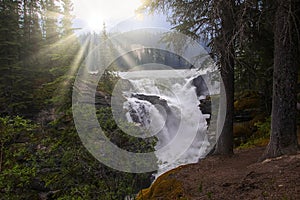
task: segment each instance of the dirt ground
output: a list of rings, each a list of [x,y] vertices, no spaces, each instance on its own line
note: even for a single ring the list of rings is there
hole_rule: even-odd
[[[231,200],[250,200],[255,199],[288,200],[300,200],[300,152],[296,155],[284,156],[273,159],[269,159],[259,163],[257,162],[266,147],[256,147],[251,149],[241,150],[235,150],[235,155],[231,157],[209,157],[196,164],[192,164],[180,167],[156,180],[162,183],[171,180],[178,185],[176,189],[173,185],[167,188],[168,192],[157,193],[157,187],[163,184],[156,183],[152,184],[152,188],[148,189],[148,193],[153,193],[151,197],[146,199],[185,199],[198,200],[202,199]],[[173,196],[169,197],[171,193]]]

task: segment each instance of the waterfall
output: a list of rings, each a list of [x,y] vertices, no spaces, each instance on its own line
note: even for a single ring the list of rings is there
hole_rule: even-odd
[[[199,108],[200,100],[204,98],[209,93],[204,81],[199,86],[199,77],[201,77],[201,72],[196,70],[185,70],[147,70],[127,72],[122,72],[119,74],[122,80],[125,80],[131,84],[122,94],[125,98],[123,108],[126,112],[126,117],[128,121],[145,128],[148,133],[142,133],[138,137],[146,138],[154,135],[157,139],[155,150],[155,154],[158,160],[158,170],[155,175],[156,177],[169,170],[184,164],[195,163],[202,157],[204,157],[207,149],[210,144],[207,134],[208,125],[206,120],[211,116],[208,114],[203,114]],[[198,86],[195,83],[197,79],[198,77]]]

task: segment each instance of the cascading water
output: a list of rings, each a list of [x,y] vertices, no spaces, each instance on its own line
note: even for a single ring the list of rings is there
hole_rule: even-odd
[[[207,123],[208,114],[203,114],[199,108],[199,100],[208,94],[208,89],[200,85],[196,88],[195,84],[195,79],[200,76],[200,72],[196,70],[145,70],[143,71],[124,72],[119,74],[122,80],[127,80],[130,84],[130,89],[123,91],[123,95],[126,99],[123,104],[123,108],[126,112],[126,117],[129,122],[132,122],[148,130],[147,133],[141,133],[138,137],[146,138],[147,137],[154,136],[158,139],[155,148],[155,154],[158,160],[158,169],[156,177],[165,172],[180,165],[198,162],[199,159],[205,155],[209,142],[207,131],[208,126]],[[204,91],[198,91],[202,88]]]

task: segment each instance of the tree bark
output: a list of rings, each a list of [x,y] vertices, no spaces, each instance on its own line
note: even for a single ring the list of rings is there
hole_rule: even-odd
[[[217,141],[215,149],[213,154],[216,155],[232,155],[233,153],[233,128],[234,106],[234,78],[233,65],[233,61],[230,62],[232,62],[231,66],[228,62],[227,64],[222,66],[221,71],[221,75],[223,82],[224,86],[221,86],[221,94],[221,98],[226,98],[226,102],[225,103],[221,103],[220,106],[225,106],[225,108],[221,108],[220,112],[225,112],[224,114],[222,113],[221,115],[225,115],[223,127]],[[225,69],[225,65],[226,67],[228,69]],[[224,96],[222,93],[225,93]]]
[[[262,159],[280,156],[279,155],[296,153],[298,149],[297,133],[296,118],[297,112],[296,108],[297,100],[296,94],[297,90],[297,71],[299,55],[299,45],[297,37],[297,31],[295,17],[295,0],[289,0],[284,1],[280,0],[277,0],[278,7],[275,16],[274,38],[275,46],[274,63],[273,86],[272,118],[271,125],[271,132],[270,141],[264,154]]]
[[[221,109],[221,112],[225,112],[225,120],[220,134],[218,137],[217,143],[213,155],[229,155],[233,154],[233,128],[234,106],[234,46],[233,42],[234,28],[233,12],[232,14],[234,3],[230,0],[226,1],[223,1],[223,5],[221,17],[222,19],[222,32],[218,46],[220,54],[221,76],[224,86],[221,90],[221,98],[226,98],[225,105],[219,104],[222,106],[226,106],[226,109]],[[225,94],[222,95],[222,92],[225,92]]]

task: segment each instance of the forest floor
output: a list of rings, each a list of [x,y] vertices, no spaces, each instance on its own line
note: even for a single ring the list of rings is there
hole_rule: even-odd
[[[268,199],[277,200],[295,200],[300,199],[300,152],[295,155],[284,156],[272,159],[268,159],[262,162],[257,162],[266,147],[255,147],[248,149],[237,149],[232,157],[228,157],[210,156],[196,164],[191,164],[174,169],[159,177],[156,181],[158,183],[153,183],[150,189],[142,191],[151,195],[147,198],[139,198],[142,199],[184,199],[199,200],[197,199],[236,200]],[[166,186],[169,180],[170,186]]]

